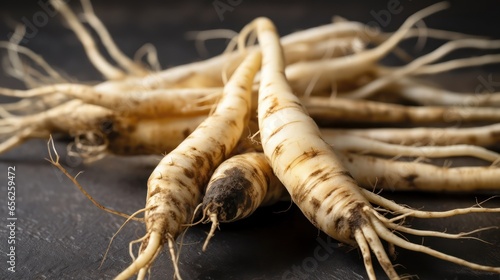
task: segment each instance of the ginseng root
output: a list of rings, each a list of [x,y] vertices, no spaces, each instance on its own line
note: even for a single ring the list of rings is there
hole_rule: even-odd
[[[263,57],[258,111],[260,134],[264,152],[276,175],[288,190],[292,199],[311,222],[317,227],[332,237],[344,243],[359,247],[363,256],[367,273],[370,279],[376,279],[369,250],[373,252],[386,274],[392,279],[400,279],[380,240],[381,239],[400,247],[425,253],[429,255],[475,269],[500,273],[500,267],[485,266],[469,262],[440,252],[421,245],[414,244],[398,236],[390,230],[399,226],[387,221],[370,205],[376,200],[365,194],[342,163],[332,148],[324,141],[318,128],[314,122],[307,114],[299,100],[294,94],[284,74],[283,54],[275,28],[271,21],[265,18],[258,18],[243,29],[242,34],[256,30]],[[500,209],[489,209],[484,211],[500,211]]]
[[[337,151],[338,154],[343,164],[361,186],[367,189],[372,189],[374,188],[395,191],[415,191],[438,192],[461,192],[484,191],[498,191],[500,188],[498,181],[500,174],[500,167],[490,166],[442,167],[424,163],[397,161],[365,155],[360,155],[352,153],[348,153]]]
[[[245,218],[251,215],[258,207],[273,204],[279,201],[284,197],[286,192],[280,181],[276,178],[263,153],[257,152],[249,152],[236,155],[226,160],[216,169],[209,182],[206,189],[202,204],[204,222],[212,222],[212,227],[203,246],[203,250],[205,250],[209,241],[213,236],[219,222],[230,222]]]
[[[170,254],[174,264],[175,276],[181,278],[178,268],[174,245],[176,239],[184,229],[184,225],[189,224],[195,208],[201,201],[202,190],[215,169],[231,152],[237,144],[250,118],[251,98],[252,86],[255,75],[260,67],[260,55],[257,51],[249,54],[233,75],[224,89],[223,96],[213,114],[206,119],[178,146],[164,157],[152,173],[148,181],[148,193],[146,198],[145,217],[147,233],[143,239],[139,254],[132,264],[116,277],[116,279],[127,279],[137,273],[144,275],[165,243],[168,243]]]

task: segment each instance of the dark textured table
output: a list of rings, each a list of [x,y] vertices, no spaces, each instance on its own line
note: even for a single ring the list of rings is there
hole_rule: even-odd
[[[128,242],[144,235],[143,224],[131,222],[117,236],[111,245],[104,265],[99,266],[110,239],[125,220],[95,208],[64,176],[43,159],[47,157],[46,140],[32,140],[0,157],[0,218],[4,226],[0,227],[0,279],[109,279],[116,275],[129,264]],[[187,1],[111,1],[95,3],[95,10],[125,53],[132,55],[143,43],[150,42],[157,47],[163,68],[200,59],[192,41],[185,40],[186,31],[225,28],[237,30],[257,16],[269,16],[274,20],[281,34],[326,23],[335,15],[366,23],[377,24],[387,31],[395,29],[411,14],[434,1],[364,1],[355,3],[348,1],[282,1],[274,2],[235,0],[217,0],[198,3]],[[340,245],[315,229],[296,208],[284,203],[257,211],[251,218],[237,223],[221,225],[206,252],[201,252],[201,246],[209,227],[203,224],[191,228],[185,236],[180,258],[181,273],[185,279],[367,279],[359,250]],[[85,171],[78,179],[94,198],[110,208],[129,213],[143,207],[146,194],[146,181],[158,157],[117,158],[111,157],[89,165],[82,164],[79,160],[65,155],[65,142],[57,141],[57,147],[63,156],[62,163],[74,174]],[[25,45],[43,56],[58,69],[82,81],[97,80],[101,78],[88,61],[74,35],[62,25],[60,17],[42,16],[44,9],[33,0],[21,8],[19,1],[3,1],[0,40],[7,40],[12,20],[36,23],[29,31]],[[474,1],[466,3],[454,3],[451,8],[426,20],[428,26],[500,38],[497,1]],[[418,275],[420,279],[500,279],[500,275],[475,271],[421,254],[397,248],[398,256],[395,261],[401,274]],[[500,230],[490,230],[475,235],[491,243],[487,244],[474,240],[444,240],[436,238],[414,238],[410,240],[474,262],[500,267]],[[402,203],[429,210],[440,210],[470,206],[488,195],[466,195],[405,193],[397,194],[386,192],[388,197]],[[500,214],[479,214],[445,219],[425,220],[411,219],[413,227],[452,232],[459,232],[487,226],[500,225]],[[499,67],[488,66],[432,77],[436,81],[456,90],[474,91],[480,82],[480,77],[500,81]],[[15,166],[16,200],[16,273],[7,272],[8,237],[7,172],[9,166]],[[151,279],[169,279],[173,275],[169,256],[163,251],[152,269]],[[22,84],[1,73],[0,86],[22,88]],[[207,46],[212,55],[221,51],[221,41],[208,41]],[[485,206],[500,207],[500,199],[496,198]],[[382,280],[386,278],[378,264],[375,271]],[[224,12],[214,7],[223,7],[221,3],[229,5]],[[409,50],[413,51],[411,44],[406,44]]]

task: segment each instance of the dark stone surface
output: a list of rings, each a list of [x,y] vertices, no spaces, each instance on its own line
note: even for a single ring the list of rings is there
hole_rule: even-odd
[[[110,239],[125,220],[97,209],[65,178],[46,161],[47,151],[44,140],[34,140],[0,156],[0,220],[7,225],[6,191],[6,174],[8,166],[16,166],[16,213],[17,219],[16,274],[6,272],[7,236],[8,232],[5,226],[0,227],[0,279],[111,279],[130,263],[128,242],[144,235],[143,224],[131,222],[116,237],[101,268],[99,265]],[[340,247],[314,228],[296,208],[285,203],[259,210],[253,217],[238,223],[221,225],[206,252],[201,252],[201,246],[209,227],[205,225],[192,227],[185,236],[180,259],[180,270],[185,279],[293,279],[287,276],[309,275],[307,279],[367,279],[359,252],[348,247]],[[375,20],[374,13],[387,8],[388,1],[371,2],[337,1],[281,1],[270,3],[263,1],[232,1],[241,3],[223,15],[225,20],[220,20],[211,1],[206,1],[202,4],[191,1],[110,1],[94,3],[96,12],[107,26],[122,50],[131,56],[143,43],[150,42],[157,47],[162,65],[166,67],[201,59],[191,41],[184,38],[186,31],[225,28],[237,30],[257,16],[269,16],[275,21],[281,34],[325,23],[335,14],[365,23]],[[79,178],[81,183],[94,198],[109,207],[130,214],[143,207],[146,194],[146,182],[157,158],[137,158],[129,159],[112,157],[87,166],[64,155],[66,142],[58,141],[56,145],[62,156],[62,163],[74,174],[85,171]],[[42,55],[57,68],[81,81],[96,80],[101,78],[87,60],[81,47],[72,33],[62,26],[59,16],[48,20],[25,45]],[[450,9],[427,19],[428,26],[500,38],[497,1],[475,1],[454,3]],[[397,248],[398,273],[418,275],[420,279],[500,279],[499,275],[474,271],[421,254]],[[493,244],[487,244],[472,240],[443,240],[435,238],[412,238],[411,240],[471,261],[500,267],[500,235],[498,230],[490,230],[475,235]],[[469,206],[488,196],[404,193],[387,195],[393,200],[418,208],[441,210]],[[479,214],[445,219],[408,221],[416,228],[456,232],[500,224],[500,214]],[[473,91],[478,84],[478,77],[493,74],[493,80],[500,80],[499,68],[482,67],[431,78],[456,90]],[[3,1],[1,11],[3,21],[30,19],[42,9],[33,1]],[[434,1],[401,1],[402,12],[393,15],[384,30],[394,30],[409,15]],[[169,279],[173,275],[169,255],[164,252],[159,257],[152,270],[151,279]],[[0,82],[1,87],[23,87],[20,83],[9,78],[2,72]],[[221,41],[208,41],[207,45],[212,55],[222,51]],[[11,29],[4,23],[0,26],[0,39],[5,40]],[[497,197],[485,206],[500,207],[500,201]],[[376,271],[381,280],[385,278],[382,270],[377,266]],[[413,43],[406,45],[411,52]],[[19,3],[27,3],[23,8]]]

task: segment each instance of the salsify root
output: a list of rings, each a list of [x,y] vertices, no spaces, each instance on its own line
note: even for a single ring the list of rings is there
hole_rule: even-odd
[[[33,138],[48,138],[50,134],[62,134],[68,136],[75,137],[76,144],[76,151],[85,152],[98,156],[106,154],[132,155],[164,153],[172,150],[188,136],[208,116],[204,115],[159,117],[152,119],[146,119],[120,115],[109,109],[94,105],[84,103],[79,100],[72,100],[43,112],[24,116],[12,116],[0,120],[0,137],[3,141],[0,145],[0,154],[5,152],[26,141]]]
[[[204,251],[220,222],[230,222],[245,218],[249,216],[259,207],[273,204],[279,201],[284,197],[286,192],[281,182],[277,179],[272,170],[263,153],[253,151],[236,155],[224,161],[214,172],[206,188],[202,205],[204,222],[212,222],[212,227],[203,246]]]
[[[46,96],[53,96],[53,94],[64,95],[74,99],[78,99],[86,103],[96,105],[110,109],[117,113],[122,114],[145,118],[145,117],[154,118],[171,115],[186,115],[207,114],[220,96],[223,88],[204,88],[170,89],[144,90],[136,89],[124,92],[118,89],[112,89],[104,87],[73,84],[54,84],[27,90],[16,90],[4,88],[0,88],[0,94],[15,97],[26,98]]]
[[[401,79],[392,85],[389,91],[406,99],[421,105],[434,106],[453,106],[476,107],[481,106],[496,107],[500,107],[500,92],[488,92],[484,86],[480,85],[475,93],[465,92],[455,92],[448,90],[424,84],[424,83],[410,79]]]
[[[336,151],[343,151],[351,153],[363,153],[375,155],[398,157],[436,158],[465,157],[473,157],[491,162],[493,164],[500,162],[500,154],[478,146],[470,145],[429,146],[408,146],[388,143],[372,139],[350,135],[339,135],[335,137],[326,138],[325,141],[332,145]]]
[[[261,81],[259,92],[259,104],[258,111],[260,135],[264,152],[276,175],[288,190],[292,199],[311,222],[317,227],[339,241],[359,247],[362,253],[367,273],[370,279],[376,279],[369,250],[373,252],[386,274],[392,279],[400,279],[380,240],[385,240],[391,244],[404,248],[425,253],[429,255],[475,269],[500,273],[500,267],[494,267],[481,265],[448,255],[421,245],[415,244],[398,237],[392,230],[394,226],[375,214],[375,210],[371,204],[374,200],[363,192],[330,146],[324,141],[318,128],[312,119],[308,116],[299,100],[293,93],[284,74],[283,54],[275,28],[271,21],[265,18],[258,18],[244,28],[241,34],[245,34],[252,30],[256,30],[263,57]],[[494,209],[497,213],[500,209]]]
[[[496,108],[482,107],[470,107],[456,106],[452,107],[436,106],[407,106],[382,102],[366,100],[352,100],[344,98],[333,98],[314,96],[303,99],[304,106],[307,108],[309,114],[318,122],[326,126],[340,122],[357,122],[381,124],[394,123],[409,125],[414,124],[437,123],[445,123],[451,120],[459,120],[464,123],[471,122],[498,122],[500,119],[500,110]]]
[[[181,279],[173,246],[175,240],[183,230],[183,225],[188,224],[196,207],[201,201],[202,189],[208,181],[210,175],[215,169],[231,152],[237,144],[250,117],[252,84],[255,76],[260,66],[260,55],[257,51],[249,54],[233,75],[224,89],[224,94],[213,114],[206,119],[178,146],[164,157],[152,173],[148,181],[148,192],[146,200],[146,208],[151,210],[145,211],[146,229],[147,233],[138,256],[131,265],[119,274],[115,279],[127,279],[137,273],[144,275],[165,242],[168,242],[176,277]]]
[[[482,65],[490,63],[498,63],[498,56],[482,56],[463,59],[457,59],[431,65],[429,64],[441,58],[451,52],[458,49],[465,48],[490,49],[500,49],[500,40],[464,39],[461,40],[451,41],[444,44],[432,52],[422,56],[414,60],[410,63],[399,68],[394,69],[389,73],[379,78],[364,86],[347,93],[342,93],[344,97],[360,99],[369,97],[372,94],[396,80],[407,75],[429,74],[441,72],[462,67],[468,67],[476,65]]]
[[[500,168],[495,166],[442,167],[425,163],[397,161],[366,155],[336,151],[343,164],[362,187],[369,189],[375,188],[380,189],[396,191],[415,191],[438,192],[453,192],[496,191],[500,190],[500,186],[497,179],[500,175]]]
[[[334,129],[322,128],[321,131],[325,139],[339,135],[353,135],[377,140],[389,143],[420,146],[425,145],[437,145],[441,146],[463,144],[473,145],[485,147],[493,146],[499,143],[500,139],[500,124],[492,124],[490,125],[471,127],[447,127],[443,128],[431,127],[403,128],[377,128],[355,129]]]
[[[328,60],[323,60],[308,62],[296,63],[286,68],[286,73],[292,87],[297,94],[301,94],[307,91],[311,82],[314,81],[314,90],[319,91],[328,90],[335,81],[358,75],[369,70],[375,66],[377,62],[390,52],[400,41],[404,39],[411,28],[416,22],[429,15],[444,9],[448,6],[445,2],[440,2],[418,12],[410,16],[400,28],[389,38],[375,48],[366,50],[358,53]]]

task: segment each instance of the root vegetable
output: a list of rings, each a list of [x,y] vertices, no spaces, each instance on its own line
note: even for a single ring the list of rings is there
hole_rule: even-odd
[[[203,216],[207,218],[203,222],[212,222],[212,226],[202,250],[205,250],[219,223],[220,222],[230,222],[245,218],[252,214],[258,207],[273,204],[281,200],[286,191],[280,181],[276,178],[263,153],[257,152],[249,152],[237,155],[226,160],[216,169],[209,182],[206,189],[202,204]]]
[[[83,16],[91,26],[97,33],[106,49],[109,53],[112,58],[124,69],[129,73],[136,76],[144,76],[148,74],[148,71],[143,67],[126,56],[116,45],[111,36],[103,24],[100,20],[95,14],[92,7],[90,0],[80,0],[84,11]],[[71,15],[68,20],[72,19]]]
[[[321,131],[325,139],[345,134],[358,136],[377,140],[389,143],[420,146],[425,145],[436,145],[441,146],[461,144],[465,144],[486,147],[496,145],[500,140],[500,124],[493,124],[484,126],[472,127],[447,127],[443,128],[429,127],[405,128],[381,128],[359,129],[322,129]],[[460,123],[460,120],[448,120],[454,122]]]
[[[391,37],[375,48],[351,55],[333,59],[299,63],[287,67],[286,74],[294,91],[299,95],[305,92],[311,82],[314,81],[314,90],[319,91],[328,90],[335,81],[359,75],[373,68],[377,62],[390,52],[401,40],[405,38],[413,25],[424,17],[448,7],[446,3],[441,2],[433,5],[410,16],[400,28]]]
[[[338,155],[342,162],[360,185],[368,189],[374,188],[395,191],[415,191],[438,192],[456,192],[489,191],[498,191],[500,187],[498,180],[500,173],[500,168],[496,167],[479,166],[471,167],[441,167],[423,163],[411,162],[403,162],[363,155],[352,154],[338,151]]]
[[[118,80],[123,79],[127,76],[123,71],[110,64],[102,55],[99,51],[94,40],[89,33],[81,23],[76,16],[67,5],[64,1],[60,0],[51,0],[50,2],[55,9],[59,11],[61,15],[63,15],[71,29],[73,30],[75,34],[79,39],[82,44],[89,59],[97,70],[107,79],[114,80]]]
[[[377,124],[384,123],[401,123],[405,125],[412,124],[435,123],[444,123],[453,120],[459,120],[462,122],[498,122],[500,119],[500,110],[496,108],[480,107],[469,107],[457,106],[453,107],[433,106],[407,106],[367,100],[351,100],[344,98],[329,98],[315,97],[304,98],[303,102],[309,114],[316,120],[326,125],[340,121],[373,123]]]
[[[317,227],[339,241],[360,247],[365,263],[367,273],[370,279],[376,279],[371,260],[370,248],[387,274],[392,279],[400,279],[385,251],[380,238],[400,247],[420,252],[475,269],[500,273],[500,267],[478,265],[402,239],[389,230],[395,226],[392,222],[383,220],[370,203],[375,199],[364,194],[350,174],[343,166],[331,147],[324,141],[318,128],[312,119],[308,116],[299,100],[294,94],[285,76],[283,54],[275,28],[271,21],[265,18],[258,18],[243,29],[242,34],[256,30],[263,57],[258,111],[260,134],[264,152],[276,175],[287,189],[293,200],[309,220]]]
[[[32,115],[11,117],[0,120],[0,138],[5,140],[0,145],[0,154],[32,138],[48,138],[50,134],[59,133],[69,136],[76,136],[77,144],[76,148],[82,156],[101,156],[105,153],[124,155],[164,153],[173,149],[180,143],[205,119],[206,115],[197,116],[163,117],[152,119],[144,119],[122,116],[108,109],[98,106],[83,103],[78,100],[72,100],[46,111]]]
[[[427,85],[414,81],[401,79],[403,80],[396,84],[393,90],[395,93],[406,99],[422,105],[433,106],[461,106],[474,107],[479,106],[500,107],[500,93],[496,92],[483,92],[479,91],[475,93],[456,92]]]
[[[140,275],[144,275],[165,243],[168,244],[174,266],[176,277],[181,278],[178,270],[174,246],[175,240],[183,230],[184,225],[189,223],[195,208],[201,201],[202,189],[208,181],[212,172],[232,151],[241,136],[250,116],[252,84],[256,73],[260,67],[260,56],[259,52],[253,52],[246,57],[244,61],[238,68],[224,88],[224,94],[213,114],[209,117],[175,149],[164,157],[152,173],[148,181],[148,191],[146,202],[145,220],[147,233],[143,238],[143,242],[138,256],[128,268],[118,275],[115,279],[127,279],[140,271]]]
[[[344,135],[339,135],[339,136],[325,140],[332,145],[336,151],[342,151],[352,153],[365,153],[379,155],[398,157],[409,156],[409,157],[432,158],[462,157],[467,156],[474,157],[495,163],[500,161],[500,154],[481,147],[470,145],[431,146],[407,146],[387,143],[371,139],[356,136]]]
[[[453,69],[464,67],[468,67],[476,65],[482,65],[490,63],[498,63],[500,56],[492,55],[488,55],[463,59],[457,59],[431,65],[428,65],[453,51],[458,49],[465,48],[490,49],[496,49],[500,48],[500,40],[463,39],[454,41],[448,42],[432,52],[422,56],[414,60],[410,63],[395,70],[381,78],[377,79],[366,85],[350,92],[343,94],[344,97],[360,99],[368,97],[383,87],[400,78],[410,74],[414,75],[429,74],[443,72]]]
[[[94,87],[90,86],[74,84],[55,84],[24,91],[0,88],[0,94],[22,98],[37,97],[54,94],[63,94],[69,97],[78,99],[83,101],[83,102],[107,108],[116,112],[137,117],[159,117],[171,115],[180,115],[207,114],[215,101],[220,95],[222,88],[167,89],[149,90],[133,90],[124,92],[118,89],[109,89],[101,90],[98,86]]]

